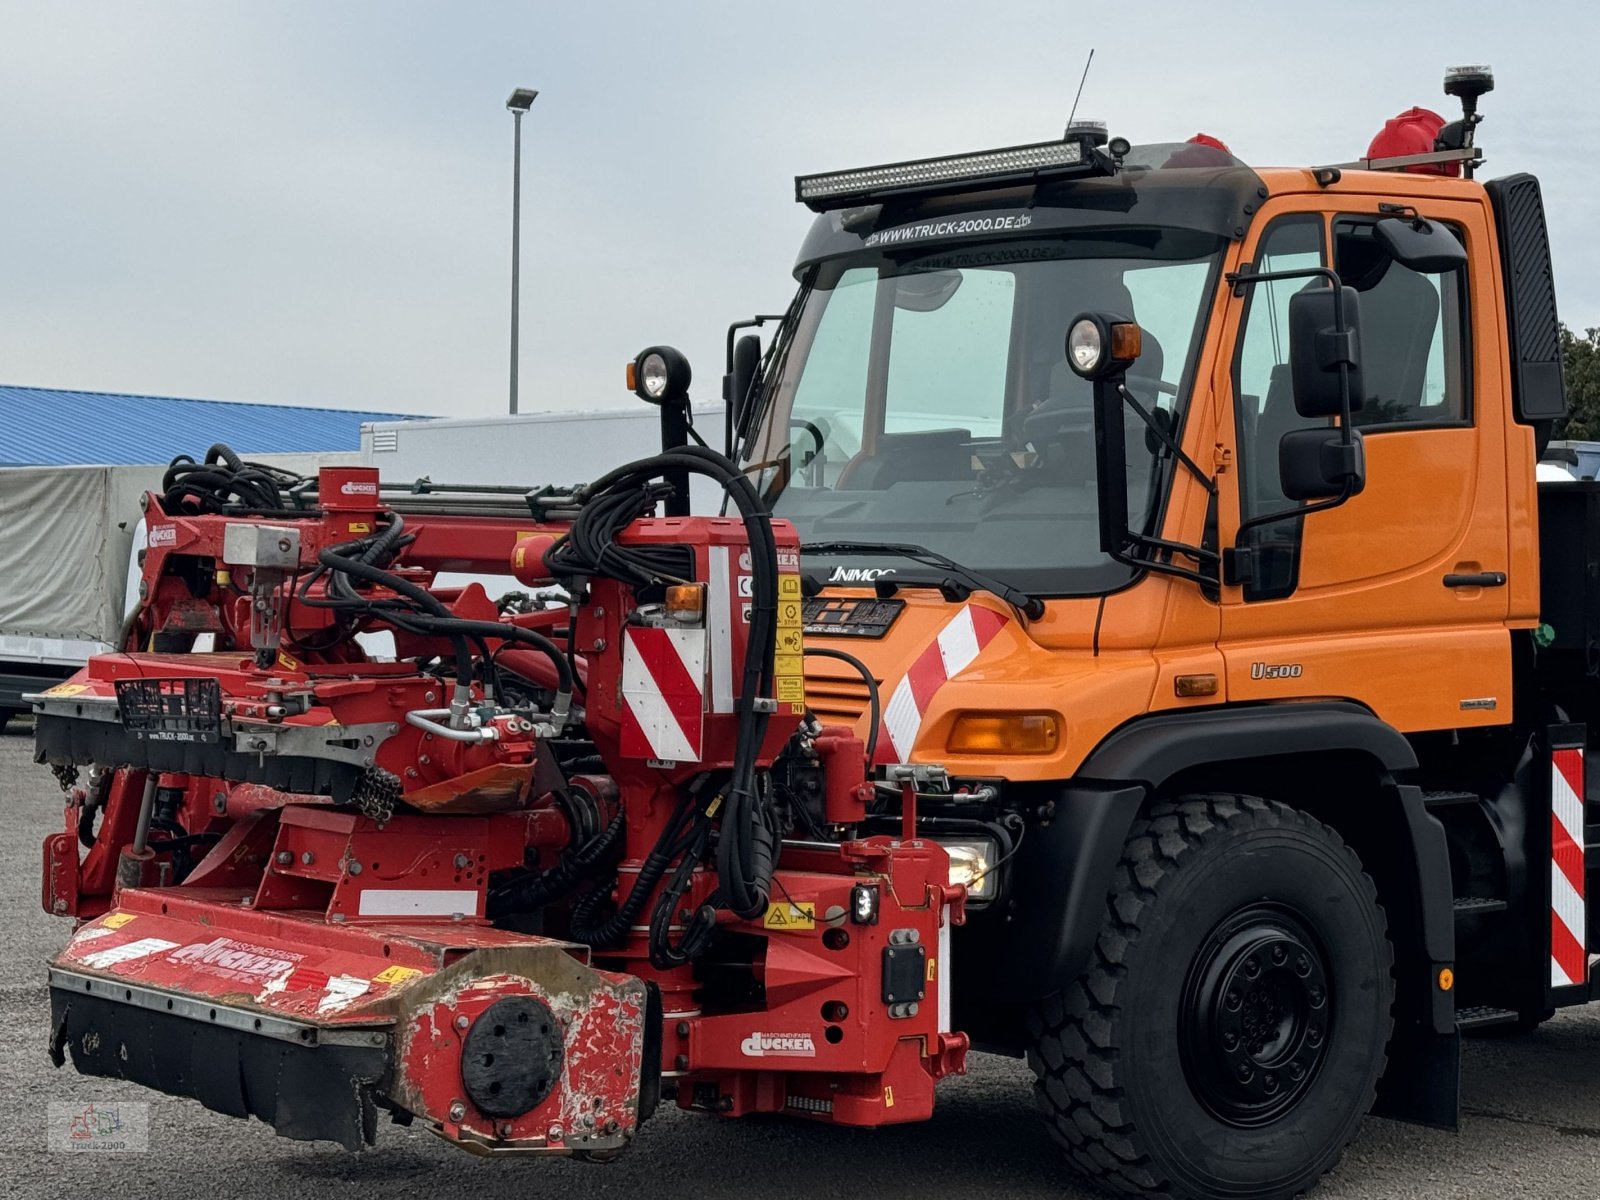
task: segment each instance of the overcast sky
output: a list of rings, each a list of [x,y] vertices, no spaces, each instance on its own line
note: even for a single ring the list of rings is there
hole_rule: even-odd
[[[1204,129],[1259,166],[1357,158],[1385,119],[1416,103],[1455,116],[1439,85],[1447,64],[1490,62],[1497,80],[1480,133],[1491,175],[1528,170],[1543,178],[1563,317],[1574,328],[1600,324],[1600,138],[1594,113],[1596,18],[1590,5],[1182,3],[980,3],[719,5],[680,3],[181,3],[0,0],[0,383],[459,415],[490,415],[506,406],[512,122],[503,101],[519,84],[542,90],[524,126],[523,411],[626,405],[621,364],[652,341],[679,345],[697,366],[699,398],[714,399],[728,321],[784,305],[807,214],[791,200],[794,173],[1058,137],[1089,46],[1098,48],[1079,111],[1136,142],[1178,140]]]

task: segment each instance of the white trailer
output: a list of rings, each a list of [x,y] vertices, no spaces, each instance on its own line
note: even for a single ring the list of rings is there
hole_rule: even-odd
[[[384,484],[409,483],[423,478],[437,484],[564,486],[588,482],[619,465],[657,453],[661,448],[659,410],[636,400],[630,406],[611,409],[493,417],[374,422],[362,425],[362,463],[378,467]],[[707,444],[720,451],[724,438],[724,408],[720,403],[696,406],[692,411],[695,428]],[[700,485],[710,481],[692,482],[694,510],[704,511],[721,504],[714,485],[702,493]]]
[[[136,599],[138,572],[137,553],[145,544],[139,500],[148,491],[160,491],[165,467],[152,465],[98,466],[0,467],[0,682],[0,731],[14,714],[29,708],[20,698],[72,676],[91,656],[118,647],[124,617]],[[354,464],[357,454],[341,453],[252,455],[250,459],[302,473],[314,473],[322,465]]]

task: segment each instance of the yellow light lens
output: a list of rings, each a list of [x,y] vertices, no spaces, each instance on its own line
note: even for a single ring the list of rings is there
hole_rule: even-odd
[[[1132,323],[1118,323],[1110,326],[1111,357],[1120,362],[1130,362],[1138,358],[1142,351],[1142,332],[1139,325]]]
[[[665,607],[668,618],[681,621],[696,620],[703,615],[705,608],[705,586],[701,584],[670,585],[666,592]]]
[[[947,749],[953,754],[1041,755],[1055,752],[1060,743],[1060,723],[1054,714],[1046,713],[963,713],[957,717],[947,741]]]
[[[1175,677],[1175,696],[1182,698],[1205,697],[1218,694],[1219,686],[1217,676],[1213,674],[1190,674]]]
[[[626,382],[627,390],[632,391],[636,391],[637,386],[636,377],[636,363],[631,361],[626,364]]]
[[[1453,970],[1448,968],[1443,968],[1439,971],[1438,980],[1439,987],[1441,991],[1448,991],[1452,990],[1454,982],[1454,975]]]

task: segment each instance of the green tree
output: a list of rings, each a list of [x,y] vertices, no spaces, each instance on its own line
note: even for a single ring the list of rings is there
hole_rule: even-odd
[[[1569,407],[1568,418],[1556,426],[1555,437],[1576,440],[1600,440],[1600,328],[1589,328],[1581,336],[1562,325],[1561,340],[1566,391]]]

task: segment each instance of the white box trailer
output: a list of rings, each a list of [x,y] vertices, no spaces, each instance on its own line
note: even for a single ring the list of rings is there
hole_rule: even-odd
[[[602,410],[369,423],[362,426],[362,463],[377,467],[386,485],[427,479],[436,484],[564,486],[588,482],[618,466],[657,453],[661,447],[659,409],[636,400],[630,406]],[[720,403],[693,407],[693,425],[709,446],[720,450],[724,443],[724,407]],[[693,510],[701,513],[720,506],[721,496],[714,484],[701,478],[691,482]]]
[[[161,490],[164,465],[83,466],[0,467],[0,731],[13,715],[28,708],[21,696],[56,684],[81,668],[90,656],[117,647],[124,617],[136,598],[138,572],[137,553],[145,544],[139,501],[145,492]],[[360,457],[354,452],[250,455],[251,460],[312,474],[322,465],[355,464]]]
[[[378,468],[384,485],[408,484],[423,480],[440,485],[527,486],[531,491],[548,484],[561,488],[592,481],[616,467],[660,452],[662,444],[660,409],[636,400],[631,406],[600,410],[367,423],[362,426],[362,463]],[[725,408],[718,403],[692,407],[691,419],[696,431],[714,450],[724,448]],[[528,590],[513,577],[447,574],[438,581],[451,587],[479,582],[492,599]],[[690,482],[692,512],[719,512],[724,495],[712,481],[695,475]],[[392,638],[382,637],[362,640],[369,653],[382,656],[392,653]]]

